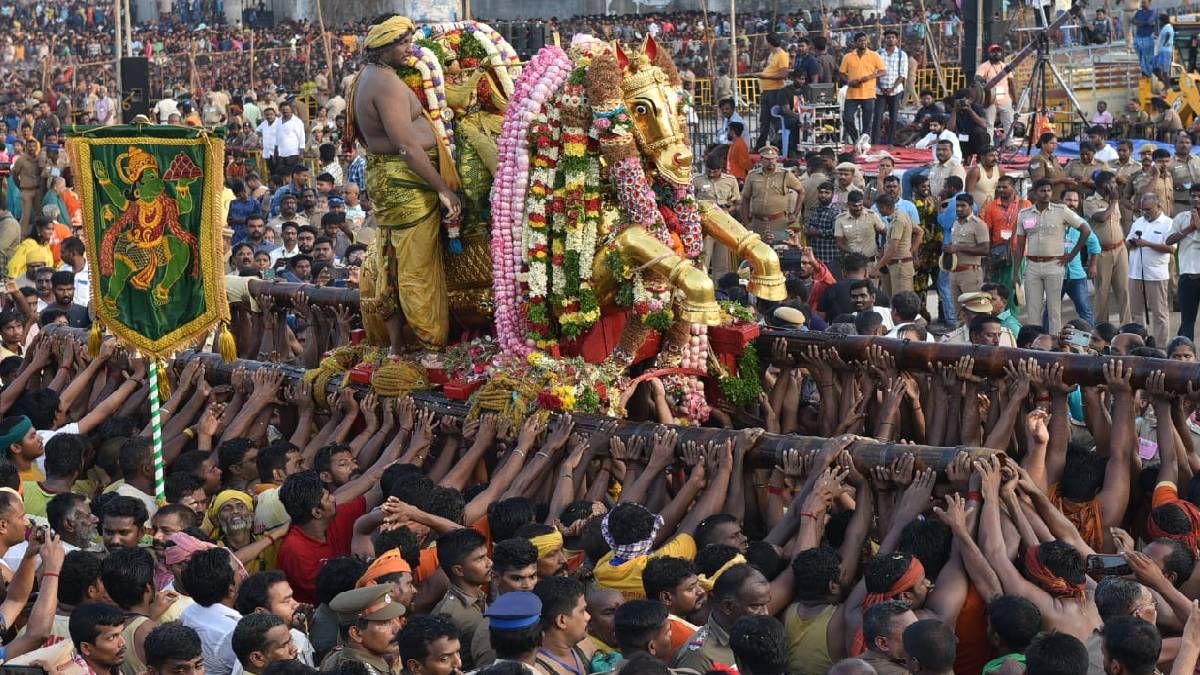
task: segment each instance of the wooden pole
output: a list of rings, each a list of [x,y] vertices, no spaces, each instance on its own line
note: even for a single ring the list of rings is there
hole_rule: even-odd
[[[734,92],[735,108],[741,103],[739,80],[737,35],[737,23],[736,0],[730,0],[730,8],[731,70],[730,74],[732,79]]]
[[[251,27],[250,36],[250,66],[249,70],[250,86],[251,90],[256,90],[255,67],[255,49],[256,31]]]
[[[717,87],[716,87],[718,75],[714,53],[714,47],[716,36],[710,25],[707,10],[707,4],[708,0],[698,0],[702,11],[702,19],[704,30],[704,37],[708,59],[710,86],[714,107],[718,102],[716,98]]]
[[[333,83],[332,61],[330,51],[330,45],[323,18],[322,4],[322,0],[316,0],[317,17],[322,40],[322,45],[324,49],[325,59],[325,68],[327,79],[327,86],[332,87]]]
[[[866,438],[859,438],[848,449],[861,470],[888,464],[903,454],[914,454],[917,469],[930,468],[941,471],[948,467],[960,452],[966,452],[974,457],[986,457],[995,454],[996,450],[971,446],[942,447],[885,443]],[[304,368],[243,360],[226,363],[216,353],[188,351],[175,358],[177,366],[198,358],[204,362],[206,378],[211,385],[227,385],[234,370],[242,368],[252,372],[262,368],[269,368],[282,371],[286,382],[293,382],[304,376]],[[825,442],[825,438],[763,433],[749,452],[751,461],[759,467],[771,467],[782,464],[784,453],[791,448],[804,452],[815,451]],[[583,432],[595,431],[606,423],[617,423],[613,435],[624,438],[653,436],[663,425],[647,422],[633,422],[595,415],[573,414],[576,430]],[[435,391],[413,392],[412,397],[418,407],[431,410],[440,415],[463,417],[470,411],[467,402],[449,400]],[[739,431],[695,426],[672,426],[678,434],[679,442],[723,442],[734,438]],[[342,375],[332,377],[325,392],[314,392],[317,397],[341,390]],[[366,391],[366,386],[350,384],[355,390]],[[72,334],[87,333],[82,329],[68,329]]]

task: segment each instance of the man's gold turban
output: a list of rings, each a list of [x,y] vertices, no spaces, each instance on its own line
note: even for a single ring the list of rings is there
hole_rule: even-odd
[[[396,41],[409,32],[415,31],[415,24],[407,17],[396,15],[384,21],[371,26],[366,37],[366,47],[372,49],[383,47]]]

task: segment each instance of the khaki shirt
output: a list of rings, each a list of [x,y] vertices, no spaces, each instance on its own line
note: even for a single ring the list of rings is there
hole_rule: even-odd
[[[963,245],[976,245],[984,243],[990,244],[990,235],[987,225],[975,215],[971,215],[966,221],[956,220],[951,229],[951,243],[956,246]],[[959,265],[980,265],[983,256],[960,253],[956,253],[957,260]]]
[[[803,213],[806,215],[818,205],[818,189],[821,184],[828,182],[833,182],[834,179],[829,175],[820,171],[808,174],[802,181],[802,185],[804,192],[804,202]]]
[[[911,248],[914,231],[917,227],[904,212],[897,209],[893,215],[888,230],[888,241],[896,241],[894,259],[901,260],[913,257]]]
[[[693,184],[696,194],[696,198],[700,200],[712,201],[722,208],[728,210],[737,206],[741,198],[740,189],[735,178],[727,174],[723,174],[714,180],[705,175],[698,175],[693,178]]]
[[[1200,182],[1200,158],[1195,155],[1189,155],[1186,161],[1181,161],[1177,155],[1173,158],[1171,166],[1171,174],[1174,190],[1174,199],[1176,203],[1180,203],[1190,207],[1190,199],[1189,192],[1192,185]]]
[[[714,663],[734,665],[734,657],[730,644],[730,635],[711,617],[676,654],[671,664],[672,668],[687,668],[700,673],[704,673],[712,669]]]
[[[1163,213],[1172,217],[1174,213],[1174,189],[1172,177],[1166,176],[1157,176],[1143,172],[1134,178],[1131,183],[1130,199],[1136,213],[1140,213],[1140,195],[1148,193],[1152,193],[1158,196]]]
[[[741,197],[742,202],[748,203],[752,219],[762,221],[785,219],[789,218],[789,191],[802,191],[803,187],[799,179],[787,169],[777,168],[768,175],[760,167],[756,167],[747,175]]]
[[[965,171],[960,162],[952,158],[944,163],[936,163],[932,165],[928,174],[931,192],[934,198],[940,198],[944,186],[947,178],[951,176],[956,176],[963,180],[965,186]]]
[[[1026,237],[1025,256],[1060,257],[1064,255],[1064,243],[1067,226],[1078,229],[1085,221],[1080,216],[1062,204],[1050,203],[1044,211],[1040,211],[1034,206],[1023,209],[1018,214],[1016,233],[1017,237]]]
[[[28,155],[22,154],[11,164],[11,171],[18,186],[22,189],[37,189],[39,186],[39,168],[35,159],[29,157]]]
[[[1093,184],[1093,176],[1096,171],[1109,170],[1108,164],[1093,159],[1089,164],[1084,164],[1080,159],[1076,158],[1069,161],[1065,168],[1065,173],[1072,178],[1081,183]]]
[[[1124,239],[1124,232],[1122,226],[1122,208],[1118,203],[1110,210],[1107,222],[1099,226],[1092,227],[1102,247],[1109,247]],[[1110,205],[1108,201],[1099,195],[1092,195],[1084,199],[1082,207],[1085,218],[1090,220],[1093,215],[1109,209]]]
[[[940,342],[951,344],[971,344],[969,337],[969,326],[964,324],[943,336]],[[1002,326],[999,346],[1014,348],[1016,347],[1016,342],[1015,335],[1008,327]]]
[[[455,585],[451,584],[445,596],[432,610],[430,614],[443,614],[454,624],[459,631],[462,644],[470,646],[477,630],[487,630],[483,613],[487,608],[486,596],[474,597],[469,595]],[[463,665],[463,672],[474,669],[473,659],[469,654],[469,646],[468,651],[462,653]]]
[[[1116,163],[1111,167],[1116,175],[1119,183],[1127,183],[1129,178],[1141,171],[1141,166],[1139,162],[1132,158],[1128,163],[1124,164]]]
[[[847,211],[838,216],[834,224],[834,237],[844,237],[847,247],[852,251],[860,253],[870,259],[878,257],[879,253],[876,241],[876,233],[886,232],[886,227],[876,212],[864,208],[863,212],[856,218]]]
[[[383,658],[345,646],[339,646],[321,661],[320,670],[324,672],[337,670],[340,664],[347,662],[357,662],[363,664],[370,675],[387,675],[401,672],[400,667],[393,670]]]
[[[1029,166],[1029,173],[1031,184],[1042,179],[1053,179],[1065,177],[1067,174],[1055,157],[1048,156],[1039,151],[1031,160]],[[1060,184],[1053,186],[1052,200],[1056,202],[1061,201],[1066,186]]]

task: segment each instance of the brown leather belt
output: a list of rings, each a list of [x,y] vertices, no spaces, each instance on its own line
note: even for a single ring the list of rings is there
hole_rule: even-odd
[[[961,265],[953,269],[952,272],[962,272],[974,270],[979,268],[979,264],[968,264],[964,265]]]
[[[1037,263],[1041,263],[1054,262],[1060,260],[1060,257],[1054,256],[1034,256],[1030,255],[1024,257],[1029,261]]]
[[[1114,250],[1120,248],[1124,246],[1124,240],[1118,240],[1118,241],[1110,245],[1101,244],[1102,252],[1106,252]]]

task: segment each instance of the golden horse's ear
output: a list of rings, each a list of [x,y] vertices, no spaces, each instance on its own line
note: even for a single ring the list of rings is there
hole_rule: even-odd
[[[644,40],[643,47],[643,51],[646,57],[649,62],[654,62],[656,59],[658,49],[657,44],[652,35],[647,34]]]
[[[615,52],[617,63],[623,71],[628,69],[630,65],[630,61],[619,43],[615,43]]]

